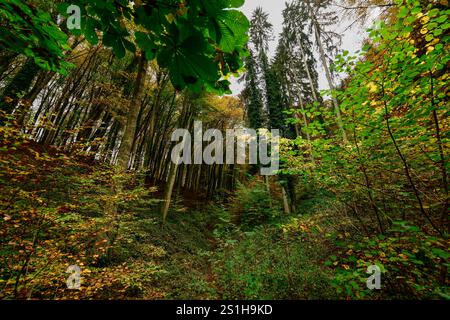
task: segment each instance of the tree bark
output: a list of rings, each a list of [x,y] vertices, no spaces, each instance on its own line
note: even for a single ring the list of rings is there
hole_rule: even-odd
[[[14,110],[19,102],[20,99],[18,95],[29,90],[31,84],[38,73],[40,69],[35,63],[33,59],[28,58],[25,63],[22,67],[6,87],[0,99],[0,110],[4,111],[7,114],[11,114]],[[5,119],[0,119],[0,125],[2,125]]]
[[[138,114],[140,110],[139,106],[144,86],[146,76],[147,62],[145,56],[142,54],[140,58],[137,76],[136,79],[135,86],[132,97],[129,107],[125,128],[117,159],[118,166],[124,170],[127,170],[130,157],[132,151],[133,141],[135,136],[137,123]]]
[[[285,214],[290,214],[290,207],[287,195],[287,193],[284,186],[282,185],[281,184],[283,200],[283,205]]]
[[[169,158],[168,162],[170,167],[167,183],[165,189],[162,210],[163,223],[165,224],[167,220],[168,211],[170,206],[174,186],[179,166],[171,162],[170,157],[170,150],[169,153]],[[189,98],[184,96],[183,108],[178,123],[180,128],[182,127],[189,128],[190,120],[192,114],[187,110],[190,106]]]
[[[343,140],[346,144],[347,140],[348,142],[346,133],[343,124],[340,108],[337,100],[334,95],[335,87],[333,83],[330,70],[327,63],[325,54],[321,39],[318,25],[317,21],[314,21],[314,27],[316,40],[319,50],[320,56],[323,66],[325,70],[326,77],[329,87],[331,91],[331,97],[334,107],[336,115],[338,125],[341,131]]]

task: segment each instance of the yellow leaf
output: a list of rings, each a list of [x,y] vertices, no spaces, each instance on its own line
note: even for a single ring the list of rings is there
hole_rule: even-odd
[[[181,6],[180,9],[177,10],[177,15],[180,16],[186,15],[188,11],[188,8],[184,7],[186,6]]]
[[[369,92],[374,93],[376,93],[378,89],[377,85],[373,82],[371,82],[367,84],[367,88],[369,89]]]
[[[166,18],[169,23],[173,23],[174,19],[175,21],[175,16],[171,13],[169,13],[166,17]]]
[[[427,24],[425,23],[429,22],[430,18],[427,16],[425,16],[420,20],[422,24]]]

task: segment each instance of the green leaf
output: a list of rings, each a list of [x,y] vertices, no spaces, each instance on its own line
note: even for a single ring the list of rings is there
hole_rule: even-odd
[[[250,24],[248,20],[243,13],[235,10],[227,10],[222,12],[217,16],[216,21],[220,31],[220,39],[219,48],[226,52],[230,52],[234,51],[235,47],[244,45],[247,41],[248,37],[247,32],[250,26]]]
[[[135,53],[136,49],[136,47],[133,43],[126,39],[125,40],[124,38],[123,43],[127,51],[130,51],[131,53]]]
[[[115,41],[113,45],[113,50],[117,58],[121,59],[122,58],[125,56],[126,52],[123,42],[119,39],[120,40]]]
[[[81,24],[82,30],[82,31],[87,40],[93,45],[99,44],[98,43],[98,37],[96,31],[96,27],[98,23],[98,22],[90,18],[88,18]]]
[[[440,258],[441,258],[445,260],[449,258],[450,258],[450,253],[447,252],[441,249],[435,248],[434,248],[431,250],[433,254]]]
[[[403,18],[407,16],[409,12],[409,9],[405,6],[401,6],[399,10],[398,18],[399,16],[399,18]]]

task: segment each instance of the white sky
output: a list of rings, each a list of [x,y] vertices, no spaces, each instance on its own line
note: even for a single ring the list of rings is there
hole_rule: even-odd
[[[282,29],[282,24],[283,20],[282,16],[282,12],[285,7],[285,2],[291,2],[291,0],[246,0],[244,6],[240,8],[249,19],[250,19],[253,12],[258,6],[262,7],[265,12],[269,14],[269,19],[273,26],[274,35],[274,39],[270,44],[270,52],[273,57],[278,41],[278,37]],[[347,50],[351,53],[354,53],[362,47],[362,41],[366,37],[366,33],[363,28],[356,25],[344,32],[347,27],[352,24],[352,20],[346,18],[342,18],[341,22],[336,26],[334,28],[330,26],[329,29],[342,34],[342,50]],[[328,87],[323,69],[319,69],[319,85],[320,89],[328,89]],[[233,96],[239,94],[242,89],[244,84],[238,84],[236,79],[231,79],[232,84],[231,88],[233,92]],[[340,9],[336,7],[337,10]]]

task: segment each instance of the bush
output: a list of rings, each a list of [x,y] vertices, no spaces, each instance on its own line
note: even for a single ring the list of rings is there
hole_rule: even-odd
[[[250,230],[257,226],[271,222],[282,212],[280,206],[274,203],[264,184],[256,181],[247,186],[239,184],[236,192],[236,196],[233,202],[232,210],[235,215],[236,222],[241,225],[243,229]]]
[[[405,221],[396,221],[393,228],[384,235],[365,237],[358,242],[353,241],[349,242],[336,241],[341,250],[339,256],[333,256],[324,263],[330,266],[336,266],[336,276],[334,284],[339,295],[343,297],[356,299],[368,298],[423,299],[450,298],[448,282],[450,255],[448,251],[448,240],[424,234],[418,227],[408,225]],[[369,265],[378,265],[381,270],[382,290],[369,290],[366,285],[367,275],[366,271]]]
[[[332,298],[334,293],[331,284],[331,273],[327,273],[325,268],[320,267],[312,253],[321,251],[319,249],[311,250],[301,243],[301,239],[287,236],[281,228],[273,227],[257,227],[254,231],[243,233],[241,241],[229,240],[222,245],[222,249],[214,258],[214,270],[218,277],[217,284],[222,298],[227,299],[321,299]]]

